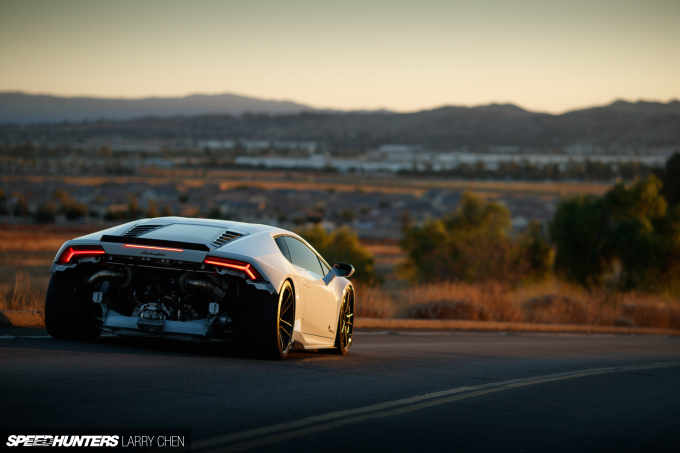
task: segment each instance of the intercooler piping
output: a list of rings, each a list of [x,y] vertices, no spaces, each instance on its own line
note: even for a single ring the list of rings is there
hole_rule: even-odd
[[[124,271],[120,271],[111,269],[107,269],[99,271],[94,274],[88,278],[87,282],[90,286],[94,286],[101,281],[110,281],[123,284],[119,286],[127,286],[132,278],[132,273],[130,269],[124,267]]]
[[[225,297],[225,292],[214,284],[208,281],[197,278],[188,278],[183,282],[186,287],[194,290],[209,293],[218,303]]]

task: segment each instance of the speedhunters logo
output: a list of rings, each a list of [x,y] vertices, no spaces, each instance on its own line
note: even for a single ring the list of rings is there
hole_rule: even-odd
[[[10,435],[6,444],[9,447],[95,447],[116,447],[119,443],[119,436],[71,436],[65,435],[61,436],[41,435]]]
[[[73,430],[46,430],[42,432],[34,431],[19,430],[12,432],[8,430],[2,430],[2,443],[0,443],[0,451],[6,446],[11,448],[38,447],[47,447],[85,449],[105,449],[109,451],[163,451],[190,452],[191,434],[190,430],[129,430],[81,430],[77,432]]]

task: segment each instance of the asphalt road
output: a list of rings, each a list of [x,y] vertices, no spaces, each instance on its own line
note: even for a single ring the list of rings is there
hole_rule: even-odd
[[[454,332],[357,332],[350,354],[342,357],[311,352],[295,352],[283,363],[241,357],[232,348],[154,340],[104,337],[94,343],[79,343],[50,339],[44,331],[0,328],[0,425],[5,428],[192,428],[193,451],[462,451],[541,452],[566,451],[680,451],[680,338],[637,336],[557,334],[513,334]]]

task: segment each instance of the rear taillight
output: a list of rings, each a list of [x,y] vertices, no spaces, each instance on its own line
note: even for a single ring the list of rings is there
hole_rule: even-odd
[[[101,246],[68,246],[62,253],[57,261],[61,264],[70,264],[72,259],[76,257],[91,257],[105,254],[105,252]]]
[[[204,263],[209,264],[216,266],[228,268],[241,271],[245,273],[248,278],[252,280],[257,280],[262,278],[258,272],[251,264],[234,260],[227,259],[214,257],[210,257],[205,258]]]

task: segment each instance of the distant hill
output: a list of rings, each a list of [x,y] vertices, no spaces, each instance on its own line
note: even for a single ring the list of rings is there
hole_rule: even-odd
[[[649,114],[662,114],[667,113],[676,114],[680,114],[680,101],[676,100],[671,101],[665,104],[656,102],[640,101],[633,103],[622,100],[618,100],[605,106],[581,110],[579,112],[600,111],[604,111],[626,113]]]
[[[63,97],[47,95],[35,95],[18,92],[0,92],[0,123],[9,123],[70,122],[91,121],[103,119],[110,120],[122,120],[146,117],[194,116],[204,114],[222,114],[239,115],[246,113],[287,114],[315,110],[308,106],[289,101],[276,101],[259,99],[231,94],[205,95],[192,95],[184,97],[170,98],[113,99],[85,97]]]
[[[79,121],[66,124],[0,125],[0,141],[21,142],[82,143],[94,139],[105,142],[113,137],[123,140],[178,140],[187,143],[203,139],[312,140],[326,143],[330,149],[366,149],[384,144],[413,144],[444,151],[467,147],[472,150],[490,150],[497,146],[547,150],[570,147],[587,153],[595,149],[616,152],[630,152],[645,149],[680,149],[680,103],[676,100],[666,103],[617,101],[605,106],[572,111],[559,115],[531,112],[511,104],[470,107],[448,106],[411,113],[397,113],[386,111],[336,112],[314,110],[299,104],[287,103],[272,104],[285,110],[276,114],[255,113],[250,115],[201,114],[166,117],[162,115],[126,120]],[[261,106],[270,105],[269,101],[259,101]]]

